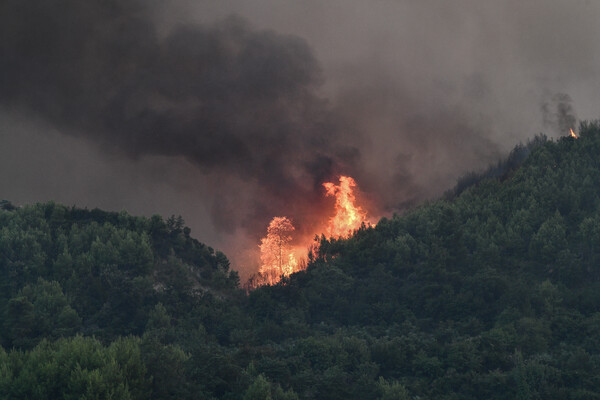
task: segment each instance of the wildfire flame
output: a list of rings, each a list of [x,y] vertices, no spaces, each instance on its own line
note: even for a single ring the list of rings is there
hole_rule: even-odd
[[[574,133],[573,129],[570,129],[570,136],[576,139],[578,139],[578,136]]]
[[[366,221],[366,214],[361,207],[355,205],[355,196],[352,189],[357,185],[352,177],[341,176],[339,179],[340,183],[339,186],[329,182],[323,184],[326,190],[327,196],[334,196],[336,200],[335,205],[336,215],[330,219],[325,235],[329,237],[339,237],[346,238],[354,231],[360,228],[361,224]]]
[[[261,266],[259,271],[266,284],[273,284],[279,281],[281,276],[288,276],[297,269],[298,263],[292,251],[290,250],[289,243],[292,239],[291,233],[295,230],[290,220],[286,217],[275,217],[270,223],[267,232],[267,236],[261,239],[260,249],[261,253]]]
[[[261,264],[258,277],[253,277],[250,286],[258,286],[267,284],[272,285],[280,281],[282,277],[287,276],[304,268],[304,264],[298,261],[298,255],[310,248],[311,242],[293,247],[290,244],[295,229],[290,219],[286,217],[274,217],[267,229],[267,235],[261,239],[260,249],[261,255]],[[364,223],[367,223],[367,214],[360,206],[356,205],[356,197],[353,191],[357,185],[353,178],[346,176],[340,176],[338,185],[330,182],[322,184],[326,191],[325,195],[335,197],[335,215],[323,224],[322,232],[315,232],[315,234],[322,234],[329,238],[347,238]]]

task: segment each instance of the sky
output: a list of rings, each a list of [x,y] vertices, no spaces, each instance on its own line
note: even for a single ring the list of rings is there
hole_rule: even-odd
[[[317,222],[327,217],[331,199],[324,198],[322,184],[342,174],[355,177],[372,217],[400,212],[445,192],[466,172],[480,170],[504,156],[516,145],[541,132],[554,139],[567,133],[578,121],[600,118],[600,47],[599,2],[582,0],[477,1],[337,0],[320,1],[254,0],[191,1],[80,0],[33,1],[3,0],[0,7],[0,195],[18,205],[52,200],[69,205],[129,212],[135,215],[182,215],[196,239],[225,251],[244,277],[256,269],[258,242],[272,216],[290,216],[299,232],[310,232]]]

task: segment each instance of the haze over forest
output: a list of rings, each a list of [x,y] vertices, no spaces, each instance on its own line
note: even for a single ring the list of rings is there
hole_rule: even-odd
[[[225,400],[523,400],[544,399],[573,400],[600,399],[600,86],[600,1],[362,0],[299,1],[277,0],[171,0],[1,0],[0,5],[0,399]]]
[[[500,2],[368,1],[179,1],[163,2],[62,0],[50,3],[6,0],[0,6],[0,196],[18,204],[55,200],[66,204],[141,214],[182,215],[197,239],[224,250],[245,276],[253,266],[244,265],[244,249],[255,248],[271,217],[288,214],[302,232],[324,211],[321,183],[343,173],[355,177],[373,215],[387,215],[443,193],[465,172],[480,169],[506,155],[513,146],[542,131],[550,137],[564,136],[581,119],[596,119],[600,93],[599,3],[590,1],[506,1]]]

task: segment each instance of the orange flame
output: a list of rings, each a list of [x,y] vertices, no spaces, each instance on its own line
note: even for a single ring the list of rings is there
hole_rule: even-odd
[[[297,256],[308,250],[314,243],[309,241],[303,245],[291,247],[292,233],[295,229],[288,217],[274,217],[268,227],[266,236],[262,238],[259,246],[261,254],[261,264],[258,276],[252,277],[248,284],[248,288],[267,284],[272,285],[280,281],[282,277],[286,276],[305,268],[305,263],[299,262]],[[322,184],[326,190],[326,196],[335,196],[335,215],[328,220],[324,225],[322,233],[329,238],[347,238],[364,223],[367,223],[367,214],[360,206],[356,205],[356,197],[353,190],[357,185],[353,178],[342,175],[339,179],[339,185],[329,182]]]
[[[361,224],[366,221],[366,214],[361,207],[355,205],[356,199],[352,189],[357,185],[352,177],[342,176],[339,178],[340,184],[338,185],[329,182],[322,185],[326,188],[326,194],[329,196],[335,196],[336,200],[335,207],[336,212],[335,216],[331,218],[325,233],[327,237],[342,238],[347,238],[354,231],[360,228]]]
[[[570,136],[576,139],[578,139],[578,136],[574,133],[573,129],[570,129]]]
[[[298,263],[293,253],[289,247],[289,243],[292,239],[291,233],[295,230],[290,220],[286,217],[275,217],[270,223],[267,232],[267,236],[261,239],[260,247],[262,264],[259,271],[263,279],[265,284],[273,284],[279,281],[281,276],[288,276],[297,269]]]

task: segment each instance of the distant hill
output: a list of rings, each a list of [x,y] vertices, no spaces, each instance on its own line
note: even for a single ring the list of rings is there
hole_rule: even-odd
[[[159,215],[148,218],[133,217],[124,212],[119,213],[69,208],[52,202],[21,207],[3,201],[0,205],[0,309],[7,317],[1,338],[4,346],[30,347],[44,338],[54,338],[70,333],[80,332],[109,339],[119,335],[143,333],[150,312],[158,302],[172,305],[174,310],[182,303],[188,303],[190,299],[208,296],[227,297],[239,284],[237,272],[229,270],[229,263],[225,255],[191,238],[189,228],[185,227],[182,218],[173,216],[164,221]]]
[[[445,198],[362,229],[347,240],[321,240],[320,248],[308,262],[308,268],[273,286],[262,287],[245,295],[225,256],[192,239],[180,218],[136,218],[126,214],[68,208],[52,203],[16,208],[5,202],[0,204],[0,312],[3,316],[0,357],[0,398],[42,398],[198,399],[598,399],[600,390],[600,125],[595,122],[580,124],[579,139],[567,137],[554,141],[537,139],[506,162],[461,184]]]

